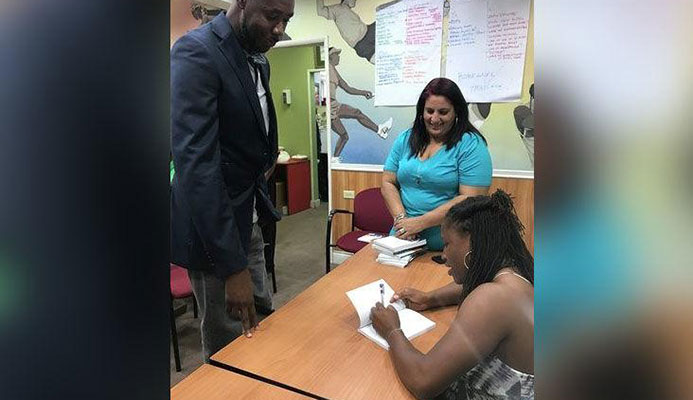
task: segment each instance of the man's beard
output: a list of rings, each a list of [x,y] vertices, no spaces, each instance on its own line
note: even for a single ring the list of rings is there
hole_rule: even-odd
[[[246,49],[249,53],[253,53],[257,51],[253,48],[253,44],[250,38],[248,27],[246,23],[245,14],[244,10],[241,10],[240,21],[240,32],[239,34],[241,43],[246,43],[250,48]]]

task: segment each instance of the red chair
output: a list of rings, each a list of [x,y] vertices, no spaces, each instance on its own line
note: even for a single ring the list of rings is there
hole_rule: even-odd
[[[393,225],[393,219],[388,210],[379,188],[371,188],[362,191],[357,194],[354,200],[354,211],[338,209],[331,210],[328,216],[326,242],[326,273],[330,273],[330,248],[337,247],[352,254],[357,252],[367,245],[367,243],[356,240],[360,237],[369,233],[377,233],[386,236],[388,235]],[[335,214],[352,214],[352,230],[339,238],[337,240],[336,244],[331,244],[332,226],[332,221]]]
[[[181,365],[178,344],[177,332],[173,305],[173,299],[180,299],[192,297],[194,317],[197,318],[197,304],[193,293],[191,284],[186,269],[183,268],[174,264],[170,264],[170,288],[171,302],[170,313],[172,340],[174,352],[174,356],[176,367],[176,371],[181,371]]]

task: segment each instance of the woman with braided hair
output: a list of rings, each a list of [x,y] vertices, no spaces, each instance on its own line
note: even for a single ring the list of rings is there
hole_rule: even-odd
[[[458,309],[448,331],[427,354],[423,354],[413,347],[401,331],[398,315],[392,306],[385,308],[380,302],[372,310],[371,318],[375,329],[390,344],[390,355],[401,381],[418,398],[457,399],[534,399],[533,337],[534,325],[533,308],[533,258],[522,239],[523,227],[514,210],[512,201],[507,193],[499,189],[492,195],[470,197],[455,205],[446,213],[442,226],[442,234],[449,273],[454,279],[453,283],[430,292],[422,292],[412,288],[404,288],[394,295],[391,302],[402,298],[410,309],[419,310],[458,304]]]

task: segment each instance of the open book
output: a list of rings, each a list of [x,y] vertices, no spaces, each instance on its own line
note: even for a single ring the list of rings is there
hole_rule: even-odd
[[[370,317],[371,308],[375,306],[376,303],[381,301],[380,288],[380,283],[384,283],[384,294],[385,306],[391,305],[398,311],[400,322],[400,326],[405,336],[410,340],[434,328],[436,323],[417,312],[407,308],[402,300],[392,303],[388,303],[394,294],[394,290],[382,279],[376,281],[352,290],[346,293],[356,310],[360,320],[358,332],[359,332],[385,349],[389,351],[389,346],[386,340],[377,333],[373,327]]]

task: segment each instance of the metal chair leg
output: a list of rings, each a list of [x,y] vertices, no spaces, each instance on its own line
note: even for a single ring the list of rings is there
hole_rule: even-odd
[[[335,244],[331,244],[332,224],[333,218],[335,214],[348,214],[352,215],[352,232],[354,228],[353,213],[352,211],[338,209],[332,209],[328,214],[325,245],[325,274],[329,273],[331,269],[331,262],[330,257],[331,253],[330,249],[336,246]]]
[[[177,331],[175,322],[175,318],[173,306],[173,299],[171,299],[170,315],[171,323],[172,345],[173,345],[174,357],[176,367],[176,371],[179,372],[181,371],[181,364],[178,344]]]

